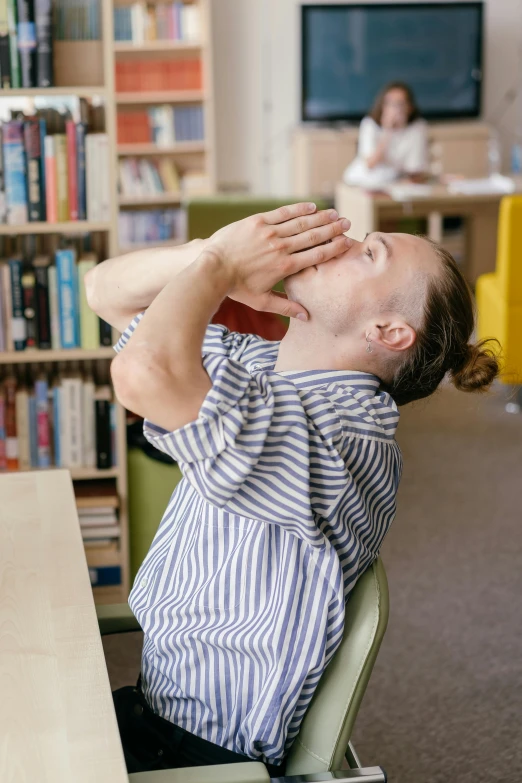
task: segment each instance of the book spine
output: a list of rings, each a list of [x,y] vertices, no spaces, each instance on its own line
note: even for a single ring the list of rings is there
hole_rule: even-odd
[[[21,351],[25,349],[26,343],[26,323],[24,315],[22,279],[22,262],[18,259],[10,259],[9,261],[11,288],[11,328],[14,350]]]
[[[0,265],[0,272],[2,276],[3,302],[5,309],[4,321],[5,333],[5,351],[14,351],[14,343],[12,333],[12,303],[11,280],[11,272],[8,262],[3,261]]]
[[[64,463],[66,467],[81,467],[83,464],[83,442],[82,425],[83,417],[82,394],[82,381],[78,378],[65,378],[62,382],[63,398],[63,418],[66,422],[65,433],[66,437],[64,447],[64,451],[68,459],[68,464]]]
[[[44,142],[45,170],[45,186],[46,202],[47,222],[58,222],[57,186],[57,175],[56,164],[55,143],[54,136],[46,136]]]
[[[87,216],[86,181],[86,152],[85,148],[86,128],[86,123],[78,123],[76,126],[76,144],[77,166],[77,188],[78,210],[78,220],[86,220]]]
[[[5,223],[7,219],[7,205],[5,185],[5,168],[4,163],[3,140],[3,129],[0,124],[0,222]]]
[[[47,126],[46,120],[41,117],[39,121],[40,139],[40,149],[41,153],[40,162],[40,178],[42,194],[42,199],[43,219],[47,221],[46,198],[46,185],[45,162],[45,142]]]
[[[35,267],[35,283],[36,305],[38,345],[38,349],[51,349],[52,345],[49,290],[49,270],[47,266]]]
[[[65,249],[56,251],[57,284],[60,325],[60,341],[63,349],[80,347],[78,331],[78,323],[79,319],[77,309],[76,275],[75,252],[71,249]]]
[[[5,411],[6,452],[7,469],[11,471],[15,471],[19,469],[18,449],[18,444],[16,424],[16,378],[7,377],[4,382],[6,404]]]
[[[15,120],[4,123],[3,128],[4,171],[7,207],[7,223],[14,225],[28,222],[26,175],[26,168],[23,138],[23,123]]]
[[[57,202],[58,222],[65,222],[69,220],[68,168],[67,155],[67,139],[65,134],[55,134],[56,168],[56,182]]]
[[[18,46],[21,70],[21,88],[32,88],[37,86],[36,72],[37,54],[37,48],[36,29],[34,11],[34,0],[17,0],[17,30]]]
[[[60,399],[62,391],[60,385],[56,384],[53,388],[52,392],[53,400],[53,435],[54,457],[55,466],[61,467],[63,465],[61,451],[61,404]]]
[[[2,265],[0,265],[0,352],[3,352],[7,350],[6,345],[7,337],[7,333],[5,297],[6,295],[4,289],[4,278]]]
[[[112,467],[111,433],[110,412],[110,401],[107,399],[95,399],[95,406],[96,428],[96,449],[97,461],[96,465],[98,469],[108,469]]]
[[[109,141],[107,133],[97,133],[96,137],[97,153],[96,151],[97,165],[97,184],[99,196],[99,219],[106,219],[110,214],[111,199],[109,177],[110,162],[109,149]]]
[[[117,446],[117,412],[116,405],[113,401],[110,404],[110,414],[111,436],[111,442],[112,464],[114,468],[118,465]]]
[[[10,49],[11,81],[11,85],[13,89],[18,89],[22,86],[18,47],[17,20],[17,4],[16,0],[7,0],[7,8],[9,35]]]
[[[86,135],[85,144],[86,188],[87,216],[88,220],[95,221],[100,220],[99,207],[99,182],[98,178],[99,172],[98,168],[96,134],[91,133]]]
[[[37,52],[36,56],[37,64],[37,87],[49,87],[53,85],[52,33],[52,13],[51,0],[35,0],[35,20],[36,30]]]
[[[92,586],[115,586],[121,584],[121,566],[104,566],[94,567],[90,566],[88,570],[91,583]]]
[[[78,168],[76,138],[76,127],[73,121],[70,120],[66,122],[67,155],[68,189],[69,215],[69,219],[74,221],[78,220]]]
[[[94,383],[90,380],[84,382],[83,387],[83,460],[85,467],[92,468],[96,468],[96,452],[95,429],[95,403],[94,398],[95,390]]]
[[[48,270],[49,292],[50,325],[51,333],[51,349],[58,350],[62,347],[60,337],[60,320],[59,311],[58,290],[57,271],[56,266],[50,266]]]
[[[48,388],[48,384],[46,380],[36,380],[35,387],[37,425],[37,465],[42,468],[49,467],[51,463],[50,456],[50,438],[49,415]]]
[[[21,279],[23,303],[23,313],[25,321],[26,336],[25,345],[26,349],[33,349],[37,347],[37,334],[35,282],[35,277],[32,270],[28,269],[23,272]]]
[[[6,443],[5,418],[6,410],[6,404],[4,392],[1,389],[0,394],[0,470],[2,471],[7,470]]]
[[[30,435],[29,408],[29,396],[27,390],[21,389],[16,392],[16,421],[18,448],[19,470],[29,470],[31,466]]]
[[[38,464],[37,427],[36,397],[35,397],[34,390],[29,396],[28,400],[29,422],[30,459],[32,467],[36,468]]]
[[[80,344],[83,349],[95,349],[99,347],[99,339],[98,318],[88,305],[84,277],[97,263],[93,260],[81,260],[78,264],[78,283],[80,299]]]
[[[100,346],[107,347],[112,346],[112,329],[111,325],[104,321],[103,319],[99,318],[99,342]]]
[[[30,118],[24,122],[24,136],[26,160],[29,221],[45,221],[45,194],[41,177],[42,167],[42,151],[41,146],[40,123],[37,118]]]

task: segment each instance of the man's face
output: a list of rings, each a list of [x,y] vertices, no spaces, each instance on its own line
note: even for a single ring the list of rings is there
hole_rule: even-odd
[[[317,267],[310,267],[284,280],[285,289],[289,298],[300,303],[308,310],[310,317],[324,328],[337,334],[341,334],[354,328],[363,319],[380,312],[387,301],[413,300],[421,312],[427,277],[437,273],[440,263],[434,250],[424,239],[407,234],[374,232],[362,242],[354,241],[353,246],[342,255]]]

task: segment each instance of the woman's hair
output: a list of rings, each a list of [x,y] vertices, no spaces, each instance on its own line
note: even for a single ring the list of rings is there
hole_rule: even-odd
[[[405,83],[399,81],[391,82],[384,86],[377,96],[370,112],[369,116],[380,126],[382,116],[385,98],[388,92],[394,89],[400,89],[405,93],[410,107],[407,123],[409,124],[418,119],[420,115],[418,108],[412,89]]]
[[[474,344],[469,342],[475,323],[473,300],[469,287],[450,253],[432,241],[424,237],[437,254],[441,262],[441,274],[430,277],[427,287],[422,326],[417,330],[416,340],[407,357],[396,370],[390,382],[382,384],[399,406],[410,402],[427,397],[435,391],[448,372],[455,387],[460,390],[470,392],[487,390],[499,372],[499,345],[497,341],[482,340]]]

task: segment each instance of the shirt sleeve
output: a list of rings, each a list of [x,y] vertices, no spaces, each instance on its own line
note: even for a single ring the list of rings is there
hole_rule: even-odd
[[[358,157],[364,160],[373,155],[377,147],[379,132],[379,127],[371,117],[365,117],[362,121],[359,129],[358,150]]]
[[[403,169],[405,173],[413,173],[424,172],[428,170],[428,152],[427,129],[425,122],[421,121],[417,121],[410,126],[409,142],[407,152],[404,160]]]
[[[244,365],[227,356],[208,354],[204,359],[204,364],[213,384],[203,403],[197,419],[175,431],[168,432],[147,421],[144,426],[145,437],[157,448],[167,453],[178,462],[185,478],[208,503],[234,514],[281,525],[312,544],[321,543],[323,539],[317,527],[311,505],[310,470],[310,455],[311,443],[308,419],[298,390],[293,384],[270,372],[251,375]],[[334,442],[336,428],[332,426],[329,446],[320,445],[335,451]],[[336,434],[341,437],[340,424]]]

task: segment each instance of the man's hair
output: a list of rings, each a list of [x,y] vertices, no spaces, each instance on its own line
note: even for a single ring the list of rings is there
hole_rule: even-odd
[[[483,340],[475,344],[469,343],[475,324],[473,299],[470,289],[451,254],[428,238],[422,237],[431,246],[441,262],[440,274],[430,275],[425,283],[425,292],[419,327],[414,323],[416,330],[416,341],[399,365],[395,365],[390,379],[382,384],[399,406],[427,397],[435,391],[448,372],[456,389],[467,391],[483,391],[489,387],[499,372],[498,345],[497,341]]]
[[[373,105],[369,115],[379,126],[381,122],[385,98],[388,92],[394,89],[400,89],[406,94],[410,109],[407,121],[407,124],[410,124],[419,118],[420,114],[418,108],[412,89],[406,83],[399,81],[387,83],[378,94]]]

